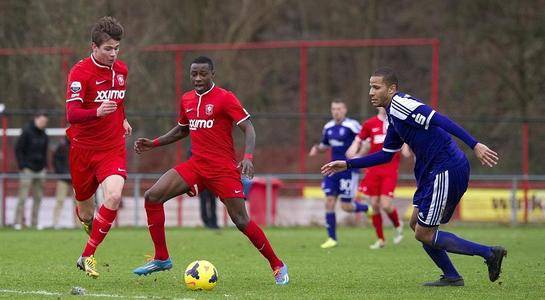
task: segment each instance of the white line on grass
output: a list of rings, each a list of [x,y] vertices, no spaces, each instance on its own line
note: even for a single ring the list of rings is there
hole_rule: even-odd
[[[51,292],[42,290],[32,291],[13,290],[5,289],[0,289],[0,293],[5,293],[22,294],[20,295],[29,294],[35,295],[54,296],[60,296],[67,295],[70,293]],[[117,298],[143,299],[163,299],[163,297],[151,296],[126,296],[111,294],[98,294],[86,293],[82,296],[94,297]],[[195,300],[192,298],[174,298],[181,300]]]

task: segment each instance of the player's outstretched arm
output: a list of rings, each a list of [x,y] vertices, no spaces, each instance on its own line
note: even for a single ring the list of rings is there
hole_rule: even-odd
[[[254,175],[254,167],[252,162],[256,136],[254,127],[249,118],[237,125],[244,132],[245,138],[245,150],[243,160],[237,165],[241,170],[241,174],[251,179]]]
[[[321,171],[322,175],[327,176],[331,175],[335,173],[343,171],[347,169],[347,162],[342,160],[336,160],[338,161],[333,161],[326,164],[321,167]]]
[[[473,149],[475,154],[480,161],[482,165],[486,165],[490,167],[497,165],[499,158],[498,154],[494,151],[489,148],[485,145],[481,143],[477,143]]]
[[[134,145],[134,149],[137,154],[142,154],[140,153],[145,152],[157,147],[169,144],[184,138],[189,135],[189,128],[190,127],[186,126],[177,125],[174,127],[164,135],[152,140],[147,138],[139,138],[135,141]]]
[[[360,158],[351,159],[344,161],[335,161],[325,164],[321,169],[321,173],[327,176],[338,172],[343,171],[349,168],[366,168],[377,165],[383,164],[391,161],[394,156],[394,152],[388,152],[383,150]]]

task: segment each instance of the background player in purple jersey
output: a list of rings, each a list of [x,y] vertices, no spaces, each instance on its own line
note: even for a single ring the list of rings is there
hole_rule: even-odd
[[[322,189],[326,197],[326,207],[325,222],[328,235],[328,239],[320,246],[323,248],[331,248],[337,246],[335,205],[338,197],[341,199],[341,206],[344,211],[351,212],[368,212],[368,206],[367,205],[352,201],[355,195],[355,190],[357,186],[359,177],[359,172],[349,169],[330,176],[324,176],[322,183]],[[310,156],[314,156],[319,152],[324,152],[328,149],[331,149],[331,160],[346,159],[346,152],[361,129],[359,122],[346,117],[347,111],[346,104],[340,100],[337,99],[331,102],[331,108],[332,120],[324,125],[321,143],[312,147],[309,154]]]
[[[467,188],[469,180],[469,162],[450,135],[456,136],[472,149],[482,164],[492,167],[498,163],[499,155],[483,144],[478,142],[460,126],[410,95],[398,92],[398,82],[396,74],[390,68],[380,68],[370,77],[370,101],[376,107],[385,107],[388,115],[389,126],[382,151],[360,158],[330,162],[322,167],[322,174],[329,175],[352,168],[365,168],[390,161],[396,152],[400,151],[403,143],[407,143],[414,152],[416,159],[414,172],[417,182],[417,189],[413,198],[414,209],[410,222],[411,227],[415,232],[415,238],[421,242],[426,252],[443,273],[437,281],[423,283],[427,286],[464,286],[464,281],[448,257],[447,252],[468,255],[477,255],[483,257],[488,267],[489,279],[494,282],[499,278],[503,258],[508,252],[502,247],[481,245],[461,238],[451,233],[439,230],[439,224],[448,223],[457,205]]]

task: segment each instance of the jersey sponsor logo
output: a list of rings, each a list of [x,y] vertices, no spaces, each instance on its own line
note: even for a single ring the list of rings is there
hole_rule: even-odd
[[[74,93],[73,95],[72,93],[70,98],[72,98],[79,97],[79,93]]]
[[[386,135],[384,134],[377,134],[379,135],[375,135],[373,139],[373,144],[380,144],[384,143],[384,142]]]
[[[339,135],[343,136],[345,133],[345,129],[344,128],[340,128],[339,131]]]
[[[125,96],[125,90],[105,90],[101,91],[97,91],[97,96],[94,101],[97,102],[103,102],[113,100],[123,100]]]
[[[106,82],[108,80],[96,80],[95,83],[97,85],[99,85]]]
[[[339,147],[344,146],[344,142],[342,141],[340,141],[335,139],[331,139],[330,138],[329,143],[332,147]]]
[[[205,105],[205,111],[206,115],[210,115],[209,116],[213,114],[213,110],[214,106],[213,104],[209,104]]]
[[[116,77],[117,80],[119,85],[122,86],[126,83],[125,82],[123,74],[118,74]]]
[[[185,112],[188,113],[192,111],[194,109],[192,108],[188,108],[190,109],[186,109]]]
[[[374,133],[380,131],[380,128],[378,127],[374,127],[376,128],[372,128],[371,131]]]
[[[72,93],[79,93],[77,92],[81,91],[82,87],[81,83],[78,81],[73,81],[70,86],[70,91],[71,89]]]
[[[214,124],[214,120],[212,119],[208,120],[200,119],[191,119],[190,118],[189,123],[190,130],[195,130],[205,128],[210,129],[208,128],[212,128]]]
[[[426,120],[426,117],[419,113],[417,114],[411,114],[412,118],[414,118],[415,122],[421,125],[425,125],[424,124]]]

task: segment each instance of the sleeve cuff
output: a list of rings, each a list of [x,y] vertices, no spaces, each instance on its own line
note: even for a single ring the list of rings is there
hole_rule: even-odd
[[[426,120],[425,125],[425,129],[426,131],[429,127],[431,120],[435,113],[435,110],[431,110],[433,111],[431,112]]]
[[[237,122],[236,121],[236,125],[238,125],[249,118],[251,116],[249,114],[247,115],[243,118]]]

